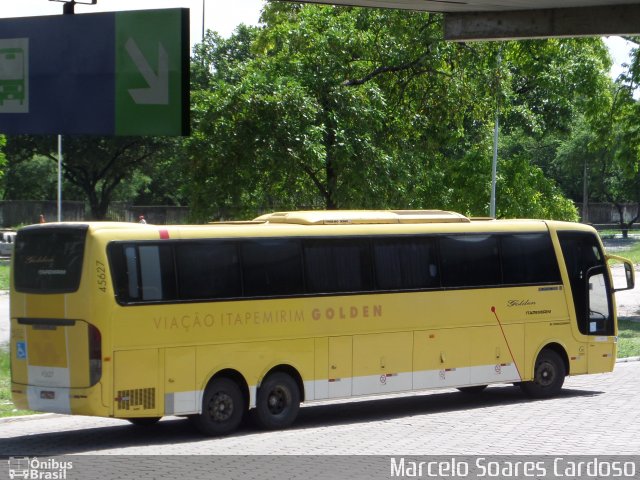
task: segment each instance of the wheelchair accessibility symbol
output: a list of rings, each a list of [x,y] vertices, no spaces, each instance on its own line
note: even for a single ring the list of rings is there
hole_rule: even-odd
[[[16,343],[16,358],[20,360],[25,360],[27,357],[27,349],[26,342],[24,341],[19,341],[17,342]]]

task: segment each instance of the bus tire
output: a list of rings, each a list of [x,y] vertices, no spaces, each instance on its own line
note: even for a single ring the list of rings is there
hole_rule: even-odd
[[[238,426],[242,420],[245,408],[245,404],[244,397],[240,388],[236,382],[228,378],[222,377],[212,380],[206,388],[204,393],[202,407],[202,414],[191,416],[191,420],[199,431],[206,435],[213,436],[219,436],[228,434],[234,431]]]
[[[487,387],[487,385],[478,385],[474,386],[458,387],[457,390],[466,394],[478,394],[483,392]]]
[[[545,349],[539,354],[535,364],[533,380],[521,382],[520,386],[526,395],[533,398],[547,398],[557,395],[560,391],[563,385],[566,374],[565,366],[563,361],[559,354],[554,351],[549,349]]]
[[[254,414],[254,419],[259,427],[272,430],[285,428],[291,425],[297,417],[300,405],[300,392],[297,383],[290,375],[281,372],[277,372],[267,376],[267,377],[262,383],[257,393],[256,406]]]
[[[136,426],[142,427],[146,427],[154,425],[162,418],[160,417],[137,417],[135,418],[127,418],[126,420],[130,422],[132,424]]]

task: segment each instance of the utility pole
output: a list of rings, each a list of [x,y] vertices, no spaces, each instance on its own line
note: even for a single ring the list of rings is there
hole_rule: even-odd
[[[582,220],[581,218],[582,223],[589,223],[589,197],[588,192],[589,188],[588,183],[588,163],[587,156],[585,156],[584,164],[583,169],[583,193],[582,216]]]
[[[204,42],[205,34],[205,0],[202,0],[202,35],[201,33],[202,42]]]

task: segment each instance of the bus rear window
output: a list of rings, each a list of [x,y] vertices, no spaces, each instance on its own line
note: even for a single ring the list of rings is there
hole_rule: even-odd
[[[87,226],[67,227],[28,227],[19,231],[16,238],[14,257],[14,284],[17,291],[27,293],[69,293],[77,290],[80,282]]]

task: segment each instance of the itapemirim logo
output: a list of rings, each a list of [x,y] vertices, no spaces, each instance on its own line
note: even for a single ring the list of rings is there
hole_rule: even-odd
[[[32,458],[26,457],[10,457],[8,460],[9,474],[9,479],[52,480],[67,480],[67,471],[73,469],[73,464],[69,461],[60,461],[52,458],[41,460],[36,457]]]

